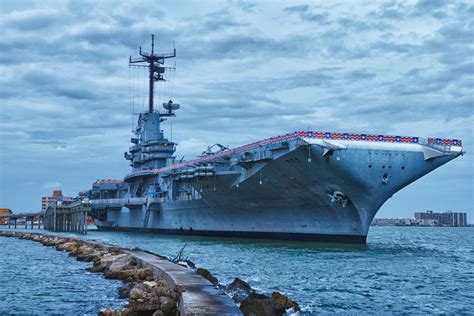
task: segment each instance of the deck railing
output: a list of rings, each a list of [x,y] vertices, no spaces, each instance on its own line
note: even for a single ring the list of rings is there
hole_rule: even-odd
[[[290,140],[297,138],[309,138],[335,140],[364,141],[399,143],[407,143],[424,145],[444,151],[450,151],[451,146],[462,146],[462,141],[458,139],[426,138],[403,136],[382,135],[354,133],[336,133],[328,132],[306,131],[298,131],[293,133],[272,137],[231,149],[217,153],[212,155],[197,159],[179,163],[156,169],[140,171],[126,176],[154,173],[158,173],[176,169],[187,166],[209,162],[221,158],[228,157],[234,154],[244,152],[262,146],[283,141]],[[122,180],[111,180],[120,182]]]

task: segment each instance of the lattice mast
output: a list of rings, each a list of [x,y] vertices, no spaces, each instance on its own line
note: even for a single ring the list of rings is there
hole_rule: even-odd
[[[132,59],[131,55],[129,58],[129,65],[133,64],[137,64],[148,63],[148,66],[144,66],[149,69],[149,91],[148,110],[149,114],[154,112],[154,81],[165,81],[163,76],[167,68],[168,69],[173,69],[175,68],[161,66],[165,64],[164,63],[165,59],[172,58],[176,57],[176,49],[174,49],[172,53],[163,53],[159,54],[154,52],[154,35],[151,35],[151,53],[143,52],[140,45],[139,52],[141,58]],[[170,100],[170,109],[172,103]],[[166,114],[162,116],[167,116]],[[171,112],[169,108],[169,112]]]

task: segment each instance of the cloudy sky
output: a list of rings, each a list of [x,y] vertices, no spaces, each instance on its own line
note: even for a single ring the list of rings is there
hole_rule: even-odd
[[[68,196],[89,188],[93,180],[105,178],[122,178],[130,169],[122,153],[128,149],[132,126],[132,112],[139,112],[145,105],[144,72],[128,68],[128,55],[136,55],[138,46],[149,47],[150,34],[155,33],[160,51],[177,50],[176,72],[168,74],[168,83],[158,89],[157,103],[171,97],[182,106],[173,122],[173,140],[179,144],[177,155],[190,159],[214,143],[234,146],[293,131],[308,129],[323,131],[358,132],[428,137],[462,138],[467,154],[431,173],[398,193],[383,206],[378,216],[411,216],[414,211],[429,209],[468,211],[472,223],[474,186],[473,182],[474,36],[474,5],[472,1],[261,1],[256,3],[247,1],[13,1],[0,0],[0,207],[9,207],[16,211],[39,210],[41,197],[60,187]],[[165,122],[164,128],[168,133],[171,122]]]

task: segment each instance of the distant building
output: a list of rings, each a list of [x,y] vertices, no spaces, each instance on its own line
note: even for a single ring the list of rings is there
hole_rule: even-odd
[[[50,196],[42,197],[41,206],[42,212],[45,212],[49,205],[56,202],[70,202],[74,199],[72,197],[68,197],[64,196],[63,195],[61,190],[55,190],[52,192],[52,196]]]
[[[436,226],[445,226],[454,227],[467,226],[467,213],[454,212],[450,211],[444,212],[434,212],[430,210],[425,212],[415,212],[414,214],[415,220],[432,220],[437,222],[439,224]]]
[[[11,209],[5,208],[0,208],[0,215],[11,215],[12,213]],[[2,219],[0,219],[0,224],[6,224],[8,223],[8,219],[4,218]]]

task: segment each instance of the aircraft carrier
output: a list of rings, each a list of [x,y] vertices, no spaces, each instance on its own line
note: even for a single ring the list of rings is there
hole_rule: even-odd
[[[354,243],[364,243],[372,220],[384,202],[404,187],[463,153],[462,140],[349,133],[298,131],[264,139],[232,149],[219,145],[209,148],[197,159],[189,161],[177,161],[175,157],[176,144],[166,138],[160,124],[166,119],[173,116],[180,106],[170,101],[163,104],[164,112],[154,109],[154,83],[164,80],[165,60],[176,56],[176,50],[167,54],[154,53],[154,39],[152,35],[151,53],[140,51],[140,58],[129,60],[129,64],[145,64],[149,72],[148,110],[140,113],[131,146],[124,155],[133,169],[121,180],[102,180],[94,183],[89,195],[93,215],[100,230],[131,230],[173,234],[254,238],[266,238]]]

